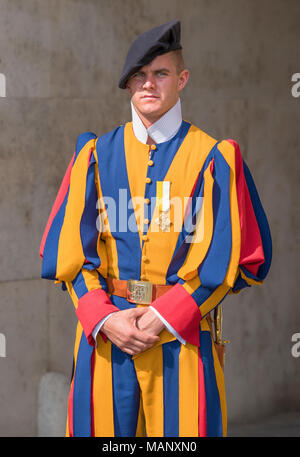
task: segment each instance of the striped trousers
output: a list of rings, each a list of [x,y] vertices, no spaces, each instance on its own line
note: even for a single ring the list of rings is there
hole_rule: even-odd
[[[74,352],[74,367],[69,396],[66,436],[127,437],[178,437],[227,436],[227,418],[223,370],[220,365],[208,325],[205,319],[201,322],[199,348],[188,343],[183,345],[165,330],[160,335],[162,341],[143,353],[133,357],[122,351],[108,340],[104,342],[99,334],[95,348],[88,344],[80,324],[78,324]]]

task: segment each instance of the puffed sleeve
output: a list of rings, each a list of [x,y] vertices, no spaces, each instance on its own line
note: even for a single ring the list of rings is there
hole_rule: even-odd
[[[40,254],[42,261],[42,277],[62,284],[63,289],[67,289],[75,306],[75,310],[89,344],[94,345],[95,343],[92,333],[97,324],[110,313],[120,311],[111,302],[107,292],[107,286],[105,278],[107,274],[107,256],[104,242],[101,238],[100,215],[100,206],[98,202],[97,175],[98,165],[95,151],[96,135],[90,131],[78,136],[75,151],[64,177],[45,228],[40,247]],[[105,335],[101,334],[105,341]]]
[[[202,319],[224,300],[227,295],[255,284],[262,284],[270,267],[272,252],[272,244],[269,226],[254,183],[249,170],[241,155],[239,146],[234,140],[223,140],[214,147],[208,156],[194,186],[188,217],[196,221],[196,227],[192,233],[187,230],[181,234],[182,240],[171,263],[168,274],[169,282],[175,283],[174,287],[153,302],[152,306],[184,340],[199,347],[199,324]]]

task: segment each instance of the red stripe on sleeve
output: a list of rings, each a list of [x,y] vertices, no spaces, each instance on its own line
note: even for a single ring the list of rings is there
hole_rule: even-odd
[[[199,325],[201,318],[201,314],[198,305],[188,292],[184,288],[181,284],[176,284],[166,293],[152,302],[151,306],[157,310],[161,315],[176,331],[182,338],[191,344],[199,347]]]
[[[81,297],[78,301],[78,305],[76,309],[76,314],[83,328],[86,337],[90,345],[95,346],[95,342],[92,334],[93,330],[97,323],[105,317],[110,313],[118,311],[120,309],[113,305],[111,301],[106,292],[102,289],[95,289],[88,292]]]
[[[262,242],[260,232],[252,204],[251,199],[243,171],[243,161],[238,143],[233,140],[226,140],[234,146],[235,150],[236,182],[238,203],[240,220],[241,236],[241,251],[239,264],[244,266],[248,271],[256,276],[260,265],[265,261]]]
[[[40,247],[40,251],[39,253],[41,258],[43,258],[43,255],[45,243],[52,223],[64,200],[68,190],[70,183],[70,177],[73,164],[75,156],[75,153],[74,153],[66,172],[62,182],[56,198],[50,214],[44,231]]]

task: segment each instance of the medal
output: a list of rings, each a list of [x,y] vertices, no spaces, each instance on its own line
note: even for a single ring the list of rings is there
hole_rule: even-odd
[[[167,231],[171,224],[170,218],[167,214],[170,208],[170,181],[157,181],[156,190],[156,196],[158,204],[159,216],[155,219],[155,223],[159,226],[162,231]]]
[[[171,222],[169,218],[165,213],[161,213],[159,217],[155,219],[155,223],[160,227],[162,231],[167,231],[169,228],[171,224]]]

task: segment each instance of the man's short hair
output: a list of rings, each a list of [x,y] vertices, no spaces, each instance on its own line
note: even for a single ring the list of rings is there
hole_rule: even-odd
[[[182,49],[178,49],[178,50],[171,51],[172,56],[173,55],[175,62],[176,66],[177,74],[179,74],[185,69],[185,65],[183,56]]]

